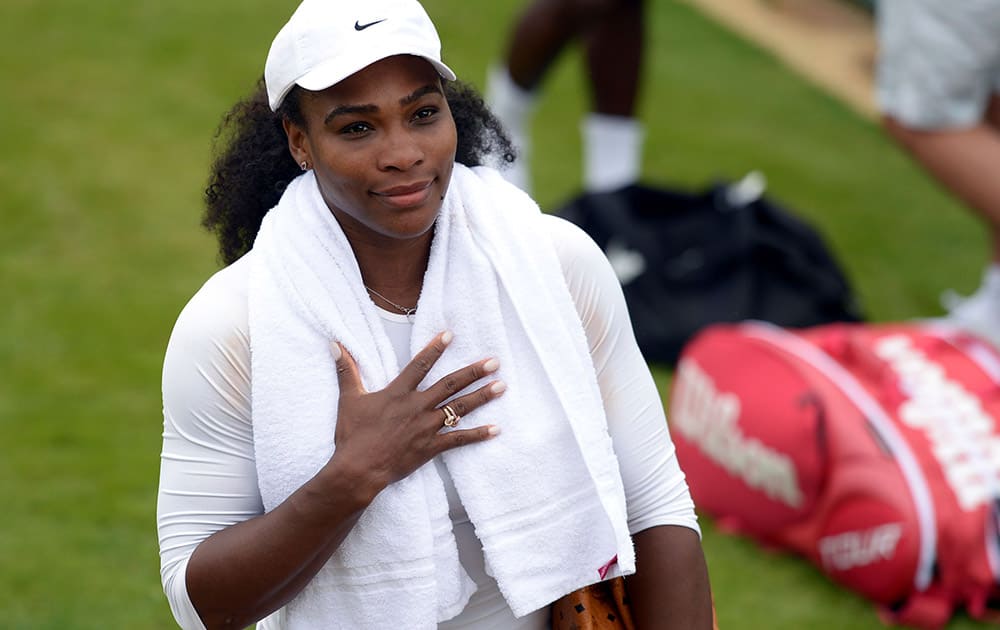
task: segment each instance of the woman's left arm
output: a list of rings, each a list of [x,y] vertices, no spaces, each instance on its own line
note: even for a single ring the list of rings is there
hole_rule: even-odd
[[[635,340],[621,286],[604,254],[581,229],[557,217],[545,217],[569,288],[585,330],[625,488],[630,528],[636,548],[637,573],[626,578],[626,586],[639,630],[661,629],[710,630],[714,625],[708,573],[701,545],[697,519],[683,472],[679,466],[656,385]]]
[[[639,629],[685,630],[713,628],[713,612],[707,568],[697,532],[687,527],[672,525],[661,525],[642,530],[633,536],[637,557],[637,572],[625,580],[634,619]]]

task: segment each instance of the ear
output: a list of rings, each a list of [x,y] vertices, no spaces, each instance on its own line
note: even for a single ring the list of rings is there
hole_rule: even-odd
[[[286,118],[282,122],[283,127],[287,137],[289,150],[291,155],[297,164],[305,163],[309,165],[313,165],[307,134],[303,128]]]

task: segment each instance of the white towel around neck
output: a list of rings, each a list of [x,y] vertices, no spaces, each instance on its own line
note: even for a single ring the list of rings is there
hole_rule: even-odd
[[[454,340],[422,385],[426,387],[453,370],[493,355],[501,361],[498,376],[509,385],[505,395],[461,419],[461,429],[491,423],[502,427],[498,438],[446,452],[443,458],[484,549],[487,567],[515,615],[522,616],[574,589],[608,576],[634,572],[634,554],[627,527],[624,493],[585,336],[536,203],[490,168],[456,166],[435,230],[413,329],[411,351],[417,352],[442,330],[452,330]],[[319,193],[311,171],[291,182],[277,206],[266,215],[255,243],[249,297],[252,374],[252,413],[258,481],[265,509],[272,510],[321,469],[333,454],[338,388],[329,342],[338,339],[354,357],[369,392],[383,388],[400,371],[393,350],[366,290],[349,243]],[[282,628],[432,628],[462,611],[475,587],[459,564],[443,484],[432,462],[380,493],[323,569],[278,615]]]

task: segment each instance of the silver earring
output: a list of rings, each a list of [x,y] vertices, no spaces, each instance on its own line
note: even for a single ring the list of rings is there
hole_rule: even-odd
[[[304,160],[300,164],[301,170],[304,171],[308,170],[308,162]]]

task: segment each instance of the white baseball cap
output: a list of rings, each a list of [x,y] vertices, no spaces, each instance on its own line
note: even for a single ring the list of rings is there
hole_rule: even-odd
[[[441,77],[453,81],[457,75],[440,60],[440,39],[427,13],[417,0],[304,0],[272,41],[265,65],[264,75],[271,109],[276,111],[294,84],[315,92],[331,86],[377,61],[394,55],[405,54],[423,57],[433,65]]]

